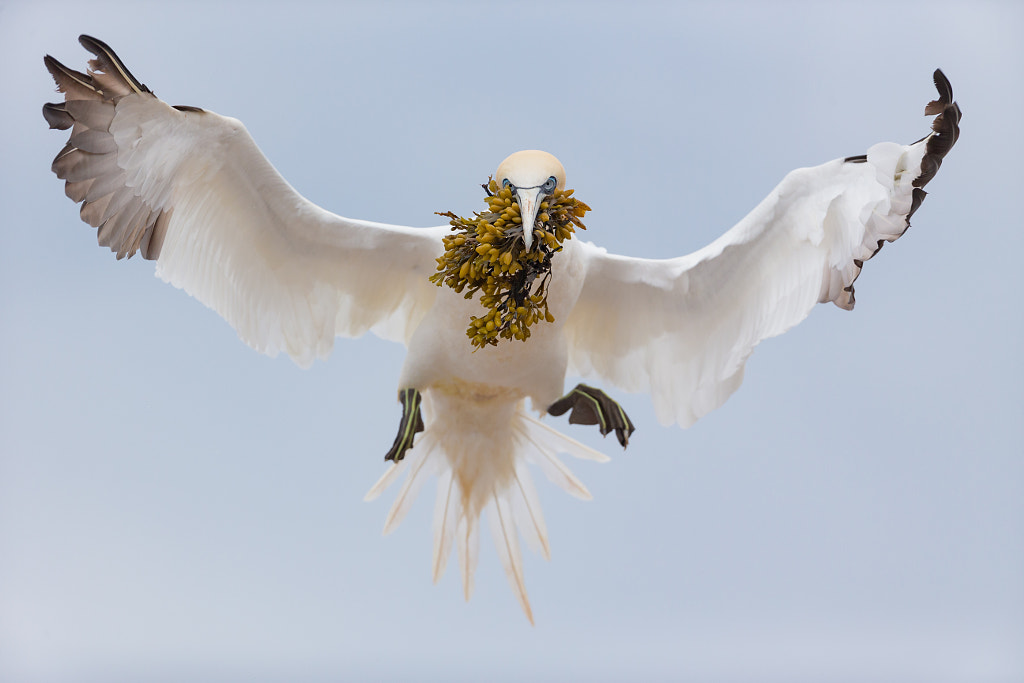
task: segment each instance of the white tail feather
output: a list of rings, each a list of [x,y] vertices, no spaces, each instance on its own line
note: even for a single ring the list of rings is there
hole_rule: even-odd
[[[533,620],[532,612],[527,595],[523,574],[522,561],[518,539],[516,525],[507,495],[500,494],[496,489],[486,508],[492,536],[507,578],[514,591],[522,609],[532,624]]]
[[[538,465],[548,479],[571,495],[584,500],[592,499],[590,492],[557,457],[556,452],[549,448],[544,435],[529,431],[523,430],[520,435],[534,447],[526,456],[527,460]]]
[[[432,579],[435,584],[439,581],[445,570],[458,523],[462,514],[460,501],[452,471],[449,469],[442,472],[439,476],[437,498],[435,507],[434,528],[434,546]]]
[[[612,459],[605,454],[589,447],[565,435],[553,428],[527,414],[522,415],[530,425],[547,436],[546,442],[557,452],[563,452],[579,459],[591,460],[602,463],[608,462]]]
[[[385,534],[393,530],[403,519],[426,480],[435,474],[439,476],[433,522],[434,544],[431,576],[436,584],[444,573],[454,540],[457,547],[465,598],[472,596],[479,549],[479,517],[486,510],[493,539],[507,577],[526,616],[533,622],[532,612],[527,595],[519,539],[520,532],[527,545],[549,560],[550,552],[547,529],[527,463],[536,463],[550,480],[577,498],[590,499],[588,490],[557,457],[558,452],[589,460],[606,461],[610,458],[563,435],[525,413],[524,401],[511,402],[507,396],[481,399],[479,395],[468,397],[439,392],[424,391],[423,411],[426,428],[402,462],[392,466],[370,490],[365,500],[373,500],[405,471],[409,473],[385,521]],[[438,403],[444,403],[444,410],[434,410]]]
[[[515,482],[519,495],[512,497],[515,518],[525,522],[520,529],[529,548],[535,552],[540,552],[545,560],[550,560],[550,550],[546,526],[538,497],[525,463],[521,461],[516,463],[515,476]]]
[[[394,502],[385,521],[384,532],[385,536],[395,530],[404,518],[425,482],[427,478],[419,475],[426,464],[431,460],[430,456],[435,444],[430,435],[424,434],[421,438],[420,446],[421,454],[418,458],[411,459],[409,475]]]
[[[409,464],[407,460],[403,460],[397,463],[393,462],[381,477],[371,488],[364,497],[364,501],[369,502],[374,500],[397,479],[397,477],[406,470]]]
[[[479,518],[463,514],[460,520],[458,532],[458,550],[465,600],[470,600],[474,587],[474,575],[478,560],[479,542]]]

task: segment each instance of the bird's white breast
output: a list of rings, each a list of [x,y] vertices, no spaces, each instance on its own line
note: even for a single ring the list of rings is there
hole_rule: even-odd
[[[568,357],[567,343],[562,330],[566,319],[580,293],[584,272],[582,254],[575,240],[568,240],[553,258],[548,294],[549,309],[556,320],[552,323],[540,322],[531,327],[531,336],[525,341],[503,339],[496,345],[475,350],[465,332],[472,316],[482,316],[486,310],[479,304],[479,295],[470,300],[444,286],[431,309],[414,333],[400,380],[401,388],[414,387],[424,391],[460,392],[505,395],[512,401],[530,396],[536,409],[541,410],[562,395]]]

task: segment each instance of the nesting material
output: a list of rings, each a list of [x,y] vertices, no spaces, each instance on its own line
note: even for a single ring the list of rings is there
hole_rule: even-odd
[[[520,207],[510,186],[500,188],[492,177],[486,185],[488,210],[465,219],[450,212],[437,213],[450,218],[452,234],[443,237],[445,252],[438,260],[437,271],[429,279],[439,286],[446,285],[470,299],[481,291],[480,303],[487,312],[480,316],[471,316],[466,333],[476,348],[497,344],[500,339],[516,339],[524,341],[530,337],[530,326],[540,321],[553,322],[555,318],[548,309],[547,290],[551,275],[551,257],[562,248],[562,243],[573,236],[575,228],[586,229],[580,220],[591,207],[572,196],[574,191],[557,189],[543,200],[533,229],[534,243],[528,252],[525,248]]]

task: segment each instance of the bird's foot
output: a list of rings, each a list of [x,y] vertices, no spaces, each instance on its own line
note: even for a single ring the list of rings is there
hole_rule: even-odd
[[[569,420],[570,424],[598,425],[603,437],[614,430],[619,443],[625,448],[635,427],[621,406],[601,390],[581,383],[566,395],[549,406],[548,413],[554,416],[559,416],[571,409]]]
[[[414,388],[406,388],[398,391],[398,399],[402,406],[402,415],[397,435],[391,448],[385,456],[385,461],[391,460],[397,463],[405,457],[405,452],[412,448],[415,434],[424,430],[424,425],[420,410],[422,395],[420,391]]]

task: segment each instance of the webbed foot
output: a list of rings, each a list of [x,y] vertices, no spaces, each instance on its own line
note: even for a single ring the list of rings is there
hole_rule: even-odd
[[[415,434],[424,430],[424,425],[420,410],[422,399],[421,392],[414,388],[406,388],[398,391],[398,399],[402,406],[402,415],[397,435],[391,448],[385,456],[385,461],[391,460],[397,463],[404,458],[406,451],[412,448]]]
[[[548,407],[548,413],[554,416],[559,416],[571,409],[569,420],[571,424],[593,425],[597,424],[603,437],[614,430],[619,443],[625,448],[628,444],[629,438],[635,430],[634,425],[620,405],[601,390],[581,383],[565,396],[556,401]]]

